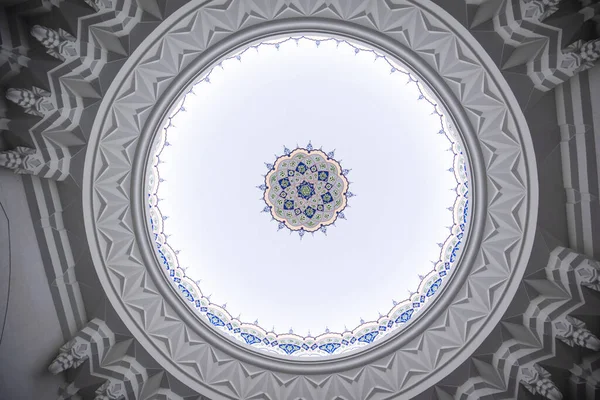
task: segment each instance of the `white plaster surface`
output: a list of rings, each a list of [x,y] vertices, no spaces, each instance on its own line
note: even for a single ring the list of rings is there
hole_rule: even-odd
[[[65,381],[63,375],[53,376],[45,369],[49,364],[64,341],[42,262],[21,178],[10,171],[0,169],[0,202],[11,222],[10,229],[12,268],[10,282],[10,296],[4,331],[0,345],[0,399],[21,400],[35,400],[56,399],[58,386]],[[6,303],[8,284],[4,279],[8,277],[7,265],[2,263],[0,275],[0,317],[3,317]],[[6,237],[0,235],[0,247],[4,253],[7,248]]]

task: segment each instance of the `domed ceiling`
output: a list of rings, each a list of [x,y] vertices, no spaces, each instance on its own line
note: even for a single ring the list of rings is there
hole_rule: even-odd
[[[585,28],[571,38],[550,17],[571,15],[555,2],[448,4],[405,0],[370,2],[293,1],[173,2],[93,1],[75,6],[71,32],[31,19],[30,33],[56,65],[47,72],[49,85],[5,88],[12,133],[21,125],[31,132],[31,143],[6,134],[9,149],[0,152],[0,164],[22,175],[33,224],[46,271],[66,341],[48,372],[80,371],[59,389],[60,398],[133,399],[167,398],[366,399],[418,398],[427,399],[541,396],[562,399],[567,386],[592,399],[593,353],[600,349],[590,292],[600,289],[600,267],[595,260],[596,187],[588,182],[598,177],[591,139],[582,140],[578,127],[594,125],[592,86],[600,86],[600,73],[586,72],[600,56],[598,43]],[[585,349],[570,361],[559,362],[563,345]],[[597,8],[587,4],[577,16],[590,22]],[[550,39],[542,50],[534,50],[536,34]],[[557,371],[568,368],[571,383]],[[587,101],[592,105],[581,112],[576,107]],[[15,6],[18,15],[36,16]]]
[[[223,58],[189,89],[159,131],[148,177],[149,218],[162,266],[190,302],[213,325],[254,347],[285,355],[330,355],[361,348],[404,326],[424,308],[450,276],[467,229],[468,185],[466,164],[461,147],[438,100],[406,68],[374,50],[335,38],[301,36],[264,41]],[[339,149],[319,150],[312,144],[311,137]],[[281,146],[277,144],[306,142],[305,146]],[[349,153],[339,162],[336,154]],[[269,158],[269,150],[282,152]]]
[[[225,36],[192,58],[180,58],[192,48],[170,45],[173,39],[198,41],[196,26],[211,11],[192,3],[154,32],[160,37],[130,58],[102,102],[87,151],[83,193],[88,237],[95,237],[91,248],[98,276],[117,306],[131,317],[123,322],[153,343],[154,351],[184,370],[184,378],[207,388],[204,375],[168,355],[148,325],[146,313],[131,312],[139,307],[126,300],[139,290],[161,296],[192,331],[175,346],[192,348],[199,341],[240,363],[265,368],[276,374],[312,375],[334,372],[343,376],[356,367],[396,357],[424,340],[449,350],[429,354],[434,359],[427,371],[409,385],[400,384],[398,394],[425,384],[425,377],[441,374],[468,355],[468,346],[484,340],[486,320],[500,318],[525,269],[536,213],[537,192],[527,126],[520,111],[508,107],[512,95],[502,80],[490,78],[498,71],[470,49],[474,44],[450,31],[447,21],[415,5],[408,6],[462,50],[445,52],[445,63],[432,61],[414,49],[416,43],[390,32],[378,33],[339,21],[289,19],[253,26]],[[340,202],[335,228],[309,235],[308,215],[319,216],[319,205],[325,206],[323,196],[307,216],[308,203],[319,191]],[[274,190],[280,197],[284,185],[293,187],[286,195],[299,202],[284,224],[287,230],[305,222],[295,238],[277,231],[270,204]],[[293,67],[278,63],[305,64],[310,53],[313,61],[293,78],[304,90],[285,90],[287,84],[270,85],[272,96],[261,85],[261,74],[245,76],[240,71],[267,70],[269,82],[286,81]],[[465,300],[480,318],[460,311],[455,321],[445,323],[452,308],[466,306],[460,289],[474,284],[494,287],[497,296],[470,296]],[[143,289],[151,280],[116,291],[122,276],[137,265],[152,277],[154,290]],[[364,269],[366,260],[374,276],[349,273],[335,286],[313,281],[311,275]],[[438,47],[439,34],[427,29],[420,31],[420,48]],[[163,165],[173,165],[172,177],[161,177],[160,156],[147,165],[155,152],[175,155]],[[324,85],[315,85],[315,68],[324,77],[338,68],[337,79],[328,78],[331,90],[319,95]],[[331,97],[345,91],[371,107],[353,110],[349,94],[343,102]],[[416,236],[403,271],[397,249]],[[318,172],[329,172],[338,192],[319,185]],[[447,334],[435,339],[424,334],[431,325],[442,324]],[[409,370],[418,366],[424,354],[403,358]],[[279,275],[299,274],[296,285],[283,285]],[[303,168],[282,166],[286,156],[291,164],[303,153]],[[129,242],[127,253],[114,254],[115,242]],[[287,253],[295,256],[286,267],[268,257],[274,255],[285,261]],[[399,203],[412,210],[412,217],[399,217]],[[325,356],[318,364],[293,354]],[[418,162],[425,164],[422,174],[406,174]],[[333,124],[328,109],[335,115],[354,114]],[[490,148],[505,148],[510,156],[498,157]],[[294,117],[309,112],[314,104],[316,119]],[[445,285],[445,275],[458,259],[456,270]],[[263,39],[275,36],[282,42],[267,46]],[[172,217],[175,237],[165,239]],[[170,57],[157,59],[151,54],[168,50]],[[313,39],[285,35],[298,30]],[[490,179],[499,184],[490,191],[483,182]],[[259,274],[262,267],[268,276],[258,280],[249,270]],[[390,221],[419,228],[393,228]],[[386,96],[376,96],[386,78]],[[349,198],[345,180],[355,192],[357,197]],[[193,131],[179,132],[178,120]],[[271,182],[270,173],[289,175]],[[390,9],[390,17],[399,18],[402,11]],[[262,54],[272,54],[273,60],[264,64]],[[154,93],[141,88],[154,81]],[[397,133],[399,126],[419,131]],[[184,248],[177,255],[177,234]],[[175,69],[167,60],[185,62]],[[231,383],[244,386],[249,376]],[[398,288],[393,282],[403,280],[409,285]],[[314,313],[325,307],[339,312]],[[472,89],[483,82],[487,92]],[[129,190],[115,182],[132,182]],[[469,104],[470,119],[460,100]],[[166,214],[157,198],[165,198]],[[469,324],[471,335],[459,333]],[[179,262],[188,251],[187,266]],[[193,201],[185,204],[176,201],[185,197]],[[192,185],[203,189],[193,196]],[[370,385],[370,378],[364,375],[362,384]],[[474,70],[465,75],[462,64]],[[471,222],[464,213],[472,207]],[[346,70],[353,79],[342,79]],[[123,141],[131,144],[122,152]]]

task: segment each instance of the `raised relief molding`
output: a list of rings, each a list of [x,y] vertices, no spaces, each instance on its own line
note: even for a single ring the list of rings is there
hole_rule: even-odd
[[[483,65],[474,52],[457,35],[464,27],[450,18],[442,18],[422,9],[416,2],[364,3],[356,7],[348,3],[310,2],[300,0],[287,2],[277,10],[249,1],[215,3],[204,7],[190,4],[174,14],[158,28],[165,30],[150,48],[140,48],[129,61],[133,71],[120,71],[128,80],[119,84],[117,93],[107,93],[104,98],[107,108],[96,119],[100,133],[92,132],[89,146],[98,146],[96,160],[111,159],[110,165],[97,164],[99,174],[86,175],[83,192],[98,195],[98,209],[85,211],[94,222],[87,232],[101,231],[99,253],[93,255],[103,285],[116,278],[128,293],[109,293],[111,302],[118,305],[118,312],[132,316],[133,320],[126,323],[136,337],[142,334],[150,344],[146,349],[181,381],[207,396],[257,396],[283,398],[296,396],[300,388],[308,387],[306,396],[314,398],[349,392],[348,398],[367,397],[374,391],[400,396],[414,396],[424,378],[440,372],[441,365],[456,361],[455,352],[468,352],[466,342],[472,338],[463,331],[478,332],[497,305],[513,273],[522,272],[519,256],[522,243],[521,233],[530,229],[536,206],[532,206],[526,214],[517,210],[534,199],[528,185],[536,186],[527,174],[534,169],[525,153],[533,150],[520,140],[528,140],[524,120],[511,113],[519,107],[506,99],[512,95],[494,64]],[[323,386],[314,382],[318,372],[304,373],[304,367],[282,365],[278,360],[261,361],[252,352],[240,349],[241,357],[230,355],[229,342],[223,343],[227,352],[207,342],[205,335],[214,334],[197,321],[188,325],[178,317],[188,313],[178,298],[166,300],[163,291],[171,291],[162,284],[160,271],[151,269],[153,254],[140,251],[141,236],[137,239],[138,226],[133,226],[129,211],[116,227],[112,218],[114,207],[138,207],[142,202],[121,191],[115,193],[115,179],[135,182],[139,179],[117,165],[131,165],[133,155],[144,153],[137,142],[142,138],[147,141],[163,111],[156,107],[156,99],[169,98],[167,91],[177,91],[173,80],[186,78],[177,75],[193,62],[194,57],[184,57],[179,54],[200,54],[217,46],[236,31],[252,36],[254,31],[277,26],[281,29],[311,29],[301,26],[302,20],[319,30],[330,29],[335,32],[342,27],[359,40],[361,33],[379,30],[382,36],[407,48],[414,48],[413,57],[435,71],[430,77],[448,82],[435,89],[447,90],[447,98],[458,98],[472,110],[472,120],[462,119],[459,124],[460,131],[476,130],[469,140],[484,147],[480,173],[501,173],[502,184],[476,187],[492,187],[503,193],[489,193],[489,199],[501,197],[511,201],[493,202],[494,221],[512,226],[502,229],[489,222],[487,235],[496,239],[483,244],[478,273],[469,275],[469,287],[494,287],[495,295],[479,292],[440,309],[439,321],[432,323],[439,327],[440,337],[419,336],[391,351],[382,350],[368,362],[359,356],[352,362],[353,368],[330,365],[337,370]],[[117,241],[131,247],[128,254],[116,254],[107,260],[102,248],[112,248]],[[127,151],[112,146],[117,137],[121,140],[133,140]],[[171,43],[169,57],[156,58],[166,44]],[[511,149],[509,158],[497,157],[498,149],[506,147]],[[514,243],[510,249],[497,249],[497,243]],[[220,378],[230,373],[234,377],[225,385]],[[143,82],[157,82],[149,92]],[[255,374],[236,373],[245,369],[257,370]],[[506,171],[518,172],[519,177],[507,176]],[[491,130],[492,126],[503,126],[506,131]],[[263,386],[258,381],[281,382]],[[360,393],[352,392],[355,387],[365,388]],[[442,52],[439,57],[431,57],[431,52]],[[110,172],[113,167],[120,170],[115,175]],[[136,165],[147,161],[134,159]],[[494,73],[496,81],[487,80]],[[176,32],[171,40],[169,30]],[[488,121],[504,121],[493,125]],[[252,356],[253,362],[244,362]]]
[[[499,375],[487,376],[483,374],[469,378],[458,390],[457,397],[469,395],[479,398],[491,393],[509,393],[516,395],[516,384],[520,381],[530,388],[548,388],[545,394],[538,392],[550,399],[558,398],[556,391],[549,389],[550,376],[540,371],[541,367],[534,364],[549,360],[556,356],[556,340],[562,341],[571,347],[580,346],[596,351],[600,348],[600,340],[588,330],[583,322],[569,315],[585,304],[582,287],[587,286],[592,288],[597,287],[600,270],[595,261],[564,247],[558,247],[551,254],[546,267],[546,280],[537,280],[528,282],[539,294],[531,303],[523,315],[522,326],[504,323],[511,335],[507,337],[494,354],[490,368],[498,371]],[[574,365],[570,364],[563,367],[568,370]],[[503,382],[499,387],[498,378]],[[512,378],[517,375],[517,379]]]
[[[521,384],[533,394],[538,394],[549,400],[560,400],[564,397],[551,379],[550,373],[535,363],[532,367],[527,367],[521,368]]]
[[[97,12],[100,12],[105,10],[112,9],[112,1],[110,0],[84,0],[86,4],[87,4]]]
[[[52,100],[50,93],[37,87],[32,87],[32,90],[21,88],[9,88],[6,92],[6,98],[12,102],[23,108],[25,113],[42,117],[46,117],[55,110],[55,106]]]
[[[161,398],[176,400],[183,398],[171,390],[161,386],[163,372],[150,374],[146,368],[136,359],[127,353],[133,344],[132,339],[117,342],[114,333],[104,321],[96,318],[88,323],[75,337],[59,349],[59,353],[48,368],[49,372],[57,374],[70,369],[75,370],[74,379],[59,389],[58,400],[64,400],[76,397],[81,389],[96,386],[95,396],[94,400],[147,400]]]
[[[38,25],[34,25],[31,30],[31,35],[45,47],[47,48],[47,53],[52,56],[62,61],[64,61],[68,59],[77,57],[78,54],[75,42],[76,42],[76,38],[71,35],[67,32],[61,29],[58,30],[58,32],[52,29]]]
[[[596,351],[600,350],[600,341],[597,336],[590,332],[582,321],[570,316],[566,316],[554,322],[557,333],[556,337],[572,347],[579,346]]]
[[[34,149],[22,146],[19,146],[11,150],[0,151],[0,167],[8,168],[19,174],[28,174],[37,175],[43,166],[43,161],[39,153]]]

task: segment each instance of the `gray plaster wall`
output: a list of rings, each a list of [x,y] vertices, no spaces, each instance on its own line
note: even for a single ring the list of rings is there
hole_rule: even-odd
[[[39,400],[56,399],[58,388],[65,380],[63,375],[53,376],[47,372],[46,368],[55,356],[58,349],[64,342],[63,336],[44,270],[21,177],[6,170],[0,170],[0,330],[1,334],[0,343],[0,400],[34,399]]]

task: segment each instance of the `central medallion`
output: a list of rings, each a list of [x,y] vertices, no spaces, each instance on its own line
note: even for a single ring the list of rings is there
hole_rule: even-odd
[[[298,231],[301,237],[306,232],[313,232],[320,230],[325,233],[328,226],[334,224],[338,218],[345,219],[343,211],[347,204],[347,199],[354,195],[348,191],[349,183],[345,175],[350,171],[342,169],[339,162],[334,159],[334,152],[325,153],[321,150],[313,149],[310,143],[304,148],[297,148],[292,151],[284,147],[284,154],[276,159],[273,164],[266,164],[269,171],[265,177],[265,183],[259,187],[264,193],[264,199],[266,206],[263,211],[269,212],[274,219],[279,222],[279,229],[287,228],[292,231]]]

